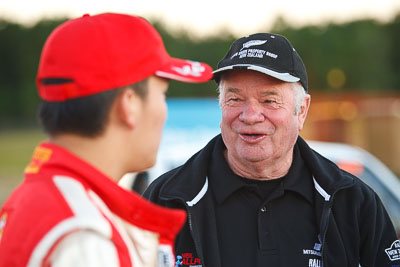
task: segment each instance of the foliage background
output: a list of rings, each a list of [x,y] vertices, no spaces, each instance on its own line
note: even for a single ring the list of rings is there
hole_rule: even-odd
[[[329,24],[318,26],[307,26],[300,28],[293,27],[280,18],[276,21],[271,29],[260,29],[260,31],[274,32],[286,36],[302,56],[308,71],[310,88],[310,93],[322,91],[328,92],[369,91],[400,91],[400,13],[390,23],[382,23],[372,20],[360,20],[344,24]],[[43,20],[31,27],[13,23],[0,18],[0,129],[4,127],[35,124],[35,119],[36,108],[39,102],[35,85],[35,76],[42,46],[50,32],[65,19],[49,20]],[[208,62],[214,69],[218,62],[225,54],[234,40],[239,37],[234,35],[227,30],[222,30],[216,34],[201,38],[195,37],[190,33],[183,30],[172,32],[165,28],[160,21],[152,20],[152,22],[162,35],[167,49],[172,56]],[[182,97],[193,96],[200,97],[216,95],[216,84],[212,81],[205,84],[195,84],[189,86],[185,84],[172,82],[169,91],[169,96]]]

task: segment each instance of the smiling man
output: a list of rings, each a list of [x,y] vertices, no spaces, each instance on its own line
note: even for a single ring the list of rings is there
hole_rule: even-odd
[[[306,94],[301,85],[281,81],[258,72],[245,70],[236,70],[225,73],[220,85],[221,92],[220,101],[222,111],[221,134],[226,146],[225,157],[232,170],[237,174],[243,177],[249,177],[266,180],[283,177],[291,166],[293,155],[293,148],[299,133],[303,126],[310,103],[310,96]],[[296,93],[302,102],[300,106],[296,106]]]
[[[164,206],[186,209],[188,213],[188,220],[176,240],[176,255],[182,256],[190,254],[192,258],[199,259],[203,267],[241,267],[246,266],[297,267],[346,266],[351,267],[398,266],[400,259],[393,257],[399,243],[393,226],[377,195],[359,179],[340,169],[333,163],[312,150],[299,135],[303,127],[311,101],[308,91],[307,73],[301,58],[286,38],[275,34],[260,33],[241,38],[234,42],[227,54],[219,63],[213,77],[219,85],[219,98],[222,111],[221,133],[183,165],[161,176],[145,191],[145,197]],[[190,266],[181,262],[179,266]]]

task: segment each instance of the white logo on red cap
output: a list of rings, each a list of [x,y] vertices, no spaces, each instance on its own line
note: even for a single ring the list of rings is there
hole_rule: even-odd
[[[243,50],[244,48],[248,48],[252,46],[261,45],[267,42],[267,40],[253,40],[249,41],[243,44],[243,47],[240,49]]]
[[[3,233],[3,230],[6,224],[7,218],[7,213],[4,213],[0,218],[0,241]]]
[[[203,66],[198,62],[190,61],[186,61],[190,64],[179,67],[172,67],[173,70],[180,74],[184,76],[193,76],[197,77],[201,76],[201,72],[202,74],[205,70],[205,67]]]

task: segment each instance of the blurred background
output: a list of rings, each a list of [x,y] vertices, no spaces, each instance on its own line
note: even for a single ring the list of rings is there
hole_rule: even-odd
[[[206,62],[215,68],[218,62],[225,54],[233,41],[239,37],[256,32],[273,32],[285,35],[291,42],[302,57],[307,68],[309,77],[309,90],[312,97],[311,107],[302,136],[307,139],[351,144],[364,148],[386,164],[394,172],[400,175],[400,140],[399,136],[400,128],[400,0],[371,0],[301,1],[281,0],[276,3],[269,1],[217,1],[205,0],[199,1],[163,0],[131,1],[82,1],[74,0],[44,1],[1,0],[0,5],[0,206],[22,178],[24,169],[36,144],[45,138],[36,119],[36,111],[39,101],[35,85],[35,77],[42,46],[50,32],[66,19],[80,16],[86,13],[117,12],[140,15],[148,19],[161,33],[167,49],[172,56],[193,59]],[[169,114],[162,146],[168,146],[169,139],[196,140],[199,148],[217,132],[220,117],[215,83],[211,81],[205,84],[191,85],[171,82],[169,92]],[[200,108],[200,117],[190,116],[190,109]],[[187,114],[183,118],[173,114]],[[207,106],[212,110],[206,114]]]

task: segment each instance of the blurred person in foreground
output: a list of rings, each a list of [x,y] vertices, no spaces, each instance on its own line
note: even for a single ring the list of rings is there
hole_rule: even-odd
[[[152,201],[167,207],[180,208],[188,211],[188,220],[176,240],[175,253],[180,259],[178,266],[227,267],[259,266],[284,267],[358,266],[367,267],[400,266],[400,245],[393,226],[378,196],[359,179],[340,169],[333,163],[312,150],[299,135],[303,127],[310,104],[306,69],[301,58],[286,38],[277,34],[259,33],[237,39],[214,72],[214,78],[219,85],[219,99],[222,110],[221,133],[183,165],[161,176],[150,185],[144,195]]]
[[[212,69],[207,64],[171,58],[166,51],[160,36],[144,18],[121,14],[106,13],[93,16],[88,15],[65,22],[52,32],[44,45],[38,69],[37,84],[42,103],[39,109],[39,116],[43,127],[48,136],[48,141],[41,143],[34,152],[31,163],[27,166],[23,183],[12,193],[0,211],[0,266],[97,266],[175,266],[173,247],[175,236],[184,222],[186,212],[159,207],[118,186],[117,182],[125,173],[142,171],[154,165],[166,114],[165,94],[168,87],[168,79],[189,82],[204,82],[212,78]]]

